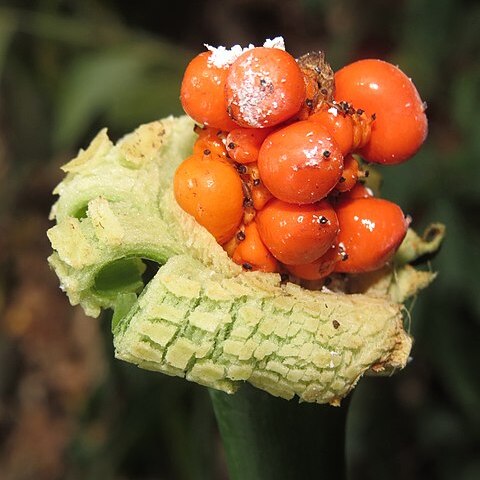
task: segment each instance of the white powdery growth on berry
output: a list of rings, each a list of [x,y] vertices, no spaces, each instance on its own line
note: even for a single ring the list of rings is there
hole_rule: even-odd
[[[273,111],[269,108],[265,109],[265,99],[268,94],[268,90],[272,83],[268,71],[258,71],[258,64],[254,64],[254,69],[252,69],[252,63],[257,61],[256,57],[249,56],[242,63],[244,73],[244,77],[241,86],[235,94],[234,101],[237,105],[242,118],[250,127],[260,128],[264,126],[259,119],[263,117],[263,123],[267,123],[267,119]]]
[[[275,48],[283,50],[285,50],[285,45],[283,37],[279,36],[272,39],[268,39],[264,42],[263,47],[268,48]]]
[[[239,45],[235,45],[229,49],[223,46],[216,47],[206,44],[203,45],[213,54],[209,57],[208,62],[216,67],[222,68],[230,66],[239,56],[245,52],[255,48],[254,44],[250,44],[246,47],[242,47]],[[276,37],[273,39],[266,39],[263,46],[267,48],[273,48],[285,50],[285,45],[283,37]]]
[[[313,148],[309,149],[303,149],[302,151],[306,159],[307,159],[304,165],[308,167],[310,166],[314,167],[319,165],[319,149],[317,144]]]

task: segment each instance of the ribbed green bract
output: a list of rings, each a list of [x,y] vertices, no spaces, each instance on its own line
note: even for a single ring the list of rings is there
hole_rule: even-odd
[[[173,173],[178,165],[191,151],[195,136],[192,122],[185,117],[169,118],[141,126],[114,145],[103,129],[87,149],[62,168],[68,174],[55,190],[59,197],[50,214],[57,224],[47,232],[54,251],[49,260],[72,304],[80,304],[88,315],[97,316],[104,307],[114,309],[113,327],[116,356],[145,368],[182,377],[232,394],[244,381],[287,400],[297,395],[302,401],[337,404],[366,372],[390,372],[405,365],[411,348],[411,339],[403,328],[402,301],[430,282],[434,274],[414,270],[407,262],[434,248],[420,238],[422,249],[405,246],[401,264],[387,268],[375,278],[360,276],[352,281],[349,294],[307,290],[290,282],[282,283],[279,275],[244,271],[231,260],[210,234],[176,204],[172,189]],[[155,262],[161,266],[151,281],[144,285],[145,259]]]

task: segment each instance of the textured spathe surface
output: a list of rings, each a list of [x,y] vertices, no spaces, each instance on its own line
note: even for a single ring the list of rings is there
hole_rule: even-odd
[[[176,167],[189,153],[195,137],[190,119],[169,117],[140,127],[114,145],[103,129],[88,148],[65,166],[66,177],[54,191],[60,196],[51,213],[56,225],[48,232],[54,251],[49,260],[72,304],[80,304],[89,315],[97,316],[102,308],[114,308],[114,340],[117,356],[142,367],[178,376],[231,393],[246,381],[277,396],[291,398],[296,395],[303,401],[335,404],[350,391],[365,372],[389,371],[406,365],[412,341],[403,328],[401,300],[429,282],[432,275],[419,279],[409,265],[399,267],[403,284],[397,283],[391,269],[386,269],[378,279],[359,290],[362,294],[351,294],[311,291],[290,283],[281,284],[279,275],[244,271],[232,262],[210,234],[176,204],[172,191],[172,177]],[[144,288],[142,259],[149,259],[163,266]]]

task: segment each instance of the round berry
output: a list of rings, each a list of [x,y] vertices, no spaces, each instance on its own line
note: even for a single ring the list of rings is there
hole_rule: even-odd
[[[326,200],[314,204],[304,205],[298,205],[287,203],[277,199],[273,199],[261,210],[257,214],[256,221],[261,239],[275,258],[287,265],[305,264],[316,260],[328,251],[337,236],[338,228],[338,221],[334,210]]]
[[[342,175],[343,167],[343,156],[337,144],[329,133],[322,125],[307,120],[294,123],[277,131],[266,138],[259,152],[258,163],[260,177],[272,194],[283,201],[300,204],[313,203],[322,199],[333,189]]]
[[[357,183],[359,171],[358,163],[354,156],[349,153],[344,159],[344,169],[342,175],[339,180],[335,188],[336,191],[341,192],[345,192],[351,190]]]
[[[344,67],[335,73],[335,100],[350,102],[355,108],[363,109],[367,113],[376,117],[372,125],[370,139],[358,152],[368,161],[383,164],[397,164],[406,161],[416,153],[426,138],[428,129],[425,107],[413,82],[397,67],[384,61],[372,59],[358,61]]]
[[[227,151],[224,142],[226,135],[225,133],[215,128],[206,127],[202,128],[197,127],[198,137],[194,144],[193,149],[193,154],[206,155],[211,154],[223,157],[227,157]]]
[[[218,67],[209,61],[212,52],[203,52],[195,57],[189,64],[186,69],[182,82],[180,100],[185,111],[192,119],[201,124],[223,130],[230,130],[236,126],[227,113],[224,96],[225,82],[228,71],[227,67]]]
[[[225,87],[225,95],[228,112],[233,120],[242,127],[263,128],[276,125],[288,119],[297,113],[305,99],[305,86],[303,76],[294,58],[283,50],[274,48],[256,47],[241,54],[230,67]]]
[[[335,244],[330,247],[328,251],[318,259],[310,263],[299,265],[291,265],[287,266],[287,270],[296,277],[306,280],[320,280],[331,274],[334,270],[336,265],[341,259],[338,249],[338,245]]]
[[[234,251],[232,258],[237,264],[244,265],[247,270],[258,270],[266,272],[274,272],[278,270],[278,263],[263,243],[258,232],[256,223],[252,221],[244,229],[240,238],[242,239]]]
[[[243,193],[241,180],[235,169],[225,160],[218,156],[194,154],[183,161],[175,172],[174,181],[174,192],[177,202],[186,212],[190,214],[215,237],[219,244],[223,244],[233,237],[239,225],[243,215]]]
[[[338,236],[338,243],[343,255],[343,260],[336,264],[335,271],[349,273],[359,273],[377,270],[386,264],[391,258],[400,245],[407,232],[408,222],[399,206],[387,200],[370,197],[368,198],[357,198],[340,202],[336,209],[340,230]]]
[[[238,128],[236,128],[229,132],[226,140],[229,156],[239,163],[246,164],[257,161],[259,151],[262,144],[265,139],[271,131],[270,129]]]
[[[358,198],[368,198],[373,196],[373,191],[361,183],[357,182],[352,189],[342,193],[339,197],[339,201],[343,201],[350,200]]]
[[[352,151],[352,149],[354,138],[354,128],[352,119],[350,115],[344,113],[335,107],[324,107],[317,112],[311,115],[308,119],[318,123],[323,126],[331,135],[339,147],[344,156]]]

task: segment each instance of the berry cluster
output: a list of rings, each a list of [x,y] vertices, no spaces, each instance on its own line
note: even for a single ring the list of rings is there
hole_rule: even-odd
[[[363,184],[365,163],[398,164],[414,156],[428,133],[425,106],[411,80],[395,66],[380,60],[362,60],[346,66],[334,74],[320,52],[305,55],[296,60],[280,46],[275,45],[227,51],[222,47],[199,54],[187,66],[181,88],[181,100],[185,111],[200,125],[196,127],[198,135],[193,152],[177,169],[174,180],[174,194],[179,205],[212,233],[233,259],[245,269],[272,272],[287,272],[301,279],[321,280],[333,272],[359,273],[376,270],[389,261],[406,234],[408,222],[400,208],[392,202],[375,197]]]

